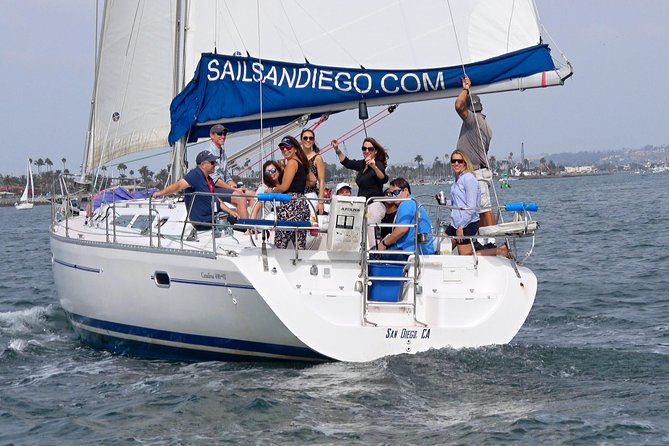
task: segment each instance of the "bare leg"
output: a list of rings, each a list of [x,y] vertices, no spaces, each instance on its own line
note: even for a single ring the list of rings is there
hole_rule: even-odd
[[[504,244],[499,247],[477,251],[477,255],[488,256],[493,256],[497,255],[509,258],[512,258],[506,244]]]
[[[485,212],[480,214],[480,227],[491,226],[496,224],[494,213],[491,211],[487,211]]]
[[[231,202],[235,205],[238,217],[238,218],[243,219],[247,219],[249,215],[248,214],[248,208],[247,199],[244,197],[236,195],[236,191],[235,194],[231,198]]]

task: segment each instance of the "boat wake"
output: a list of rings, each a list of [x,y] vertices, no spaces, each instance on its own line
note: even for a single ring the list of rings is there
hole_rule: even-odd
[[[0,312],[0,358],[10,354],[25,353],[35,348],[41,349],[56,341],[62,340],[67,331],[62,330],[67,326],[65,315],[51,304],[46,306],[36,306],[16,311]]]

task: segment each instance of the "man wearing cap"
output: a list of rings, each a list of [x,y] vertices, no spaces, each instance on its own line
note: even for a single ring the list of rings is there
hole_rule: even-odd
[[[194,195],[195,192],[214,192],[214,184],[210,176],[215,170],[218,158],[207,150],[204,150],[197,155],[196,159],[197,167],[188,172],[183,178],[176,182],[153,194],[153,198],[157,198],[178,192],[186,188],[186,193],[184,201],[189,212],[189,219],[196,230],[210,230],[212,223],[213,207],[215,210],[215,201],[212,201],[211,196],[201,195]],[[231,215],[237,217],[236,213],[221,203],[221,207]]]
[[[228,169],[227,157],[225,151],[224,146],[228,132],[227,128],[221,124],[214,124],[210,130],[210,143],[207,150],[216,157],[218,162],[218,166],[210,176],[213,180],[216,192],[223,194],[223,200],[236,206],[239,218],[248,218],[248,207],[252,206],[255,201],[254,197],[246,197],[240,195],[254,195],[254,192],[243,188],[238,188],[236,183],[234,183]]]
[[[482,112],[482,105],[479,97],[470,93],[471,81],[467,75],[463,80],[463,88],[455,102],[455,109],[463,122],[456,148],[465,152],[472,162],[475,175],[479,182],[481,193],[481,201],[480,226],[489,226],[495,224],[495,217],[490,207],[491,203],[489,187],[492,183],[492,175],[487,165],[487,156],[492,136],[492,131],[487,122],[486,117]]]
[[[338,183],[336,187],[336,195],[347,196],[351,196],[352,194],[352,189],[350,185],[348,183],[342,182],[343,183]]]

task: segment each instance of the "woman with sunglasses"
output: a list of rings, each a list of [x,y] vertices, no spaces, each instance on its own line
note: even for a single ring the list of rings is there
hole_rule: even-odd
[[[256,190],[256,195],[267,192],[268,188],[275,187],[280,184],[280,180],[283,169],[277,161],[273,160],[268,160],[263,165],[262,170],[263,168],[262,182]],[[265,201],[263,206],[255,206],[251,218],[255,220],[262,209],[263,212],[263,218],[267,218],[268,215],[273,212],[273,206],[271,201]]]
[[[331,143],[342,165],[349,169],[357,171],[356,182],[359,188],[358,195],[367,198],[383,196],[383,185],[388,182],[388,177],[385,172],[387,160],[389,157],[386,151],[374,138],[368,137],[363,140],[362,149],[363,160],[351,160],[341,151],[337,140],[333,140]],[[380,202],[374,202],[368,208],[368,223],[372,224],[381,222],[385,214],[385,206]],[[368,229],[368,246],[374,246],[376,243],[373,226]]]
[[[315,141],[315,134],[313,130],[307,128],[302,130],[300,136],[302,149],[308,159],[311,171],[317,179],[317,185],[307,187],[304,194],[309,198],[319,198],[318,203],[312,202],[315,206],[317,212],[320,216],[324,214],[325,178],[325,164],[321,155],[319,154],[320,150]]]
[[[452,209],[450,223],[446,230],[446,234],[450,236],[464,237],[477,235],[480,223],[479,210],[481,199],[480,188],[471,161],[464,151],[457,149],[451,153],[450,161],[455,180],[451,188],[450,197]],[[457,245],[459,255],[472,255],[473,247],[469,238],[451,241],[454,249]],[[477,251],[477,255],[497,255],[508,256],[508,249],[506,245],[500,246],[502,247]]]
[[[304,192],[307,186],[316,184],[316,178],[310,170],[308,161],[297,140],[291,136],[285,136],[278,145],[284,157],[284,168],[278,184],[268,188],[268,192],[288,193],[292,199],[288,202],[283,202],[277,209],[277,220],[304,221],[309,221],[310,217],[309,207],[304,199]],[[275,231],[275,247],[283,249],[288,248],[288,242],[292,241],[300,249],[306,249],[306,231]]]

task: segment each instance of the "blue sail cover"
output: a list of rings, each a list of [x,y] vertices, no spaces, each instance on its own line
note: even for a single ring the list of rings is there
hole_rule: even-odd
[[[170,107],[171,118],[170,145],[188,133],[190,142],[208,136],[210,126],[202,124],[209,122],[223,122],[232,132],[258,128],[260,108],[260,82],[262,78],[262,110],[265,115],[263,125],[267,127],[285,124],[310,111],[312,119],[324,113],[344,110],[342,104],[354,102],[363,98],[370,100],[383,98],[384,103],[402,102],[401,96],[408,95],[432,94],[436,92],[460,87],[463,71],[461,66],[415,70],[384,70],[350,69],[304,64],[287,63],[253,58],[203,53],[197,66],[194,77],[179,95],[174,98]],[[555,69],[548,45],[542,44],[465,66],[473,84],[479,86],[526,76]]]

